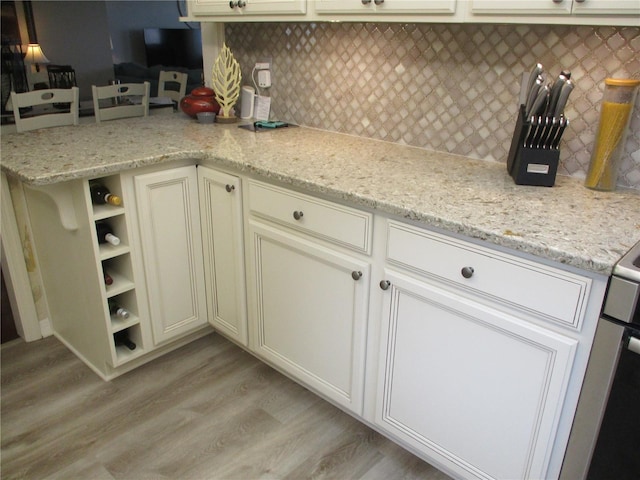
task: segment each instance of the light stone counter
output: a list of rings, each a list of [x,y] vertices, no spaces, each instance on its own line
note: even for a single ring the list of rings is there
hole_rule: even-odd
[[[553,188],[514,185],[503,163],[474,160],[459,156],[306,128],[279,129],[272,132],[253,133],[233,125],[201,125],[181,113],[158,116],[3,135],[1,139],[1,163],[3,171],[29,184],[43,185],[116,172],[127,169],[177,160],[191,159],[278,181],[299,189],[417,221],[421,223],[597,273],[608,275],[614,264],[640,237],[640,194],[636,191],[596,192],[586,189],[579,180],[559,176]]]

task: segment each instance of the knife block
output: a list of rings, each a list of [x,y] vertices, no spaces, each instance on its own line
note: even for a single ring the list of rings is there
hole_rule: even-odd
[[[516,184],[521,185],[544,186],[551,187],[554,185],[559,161],[559,149],[549,149],[537,148],[525,146],[525,140],[531,124],[529,120],[525,118],[524,105],[520,105],[518,117],[507,161],[507,170]]]

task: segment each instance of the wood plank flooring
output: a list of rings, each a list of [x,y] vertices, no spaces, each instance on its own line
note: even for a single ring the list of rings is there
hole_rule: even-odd
[[[1,347],[1,479],[89,479],[93,480],[134,479],[233,479],[410,479],[447,480],[447,476],[251,356],[219,335],[211,334],[109,382],[104,382],[53,337],[27,344],[18,339]]]

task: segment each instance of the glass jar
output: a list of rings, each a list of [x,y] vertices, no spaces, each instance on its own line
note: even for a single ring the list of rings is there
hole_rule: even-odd
[[[606,78],[605,83],[605,89],[602,103],[598,128],[592,153],[590,163],[585,182],[585,186],[591,189],[605,191],[612,191],[616,189],[616,184],[619,164],[625,145],[626,136],[640,80],[630,79],[618,79]]]

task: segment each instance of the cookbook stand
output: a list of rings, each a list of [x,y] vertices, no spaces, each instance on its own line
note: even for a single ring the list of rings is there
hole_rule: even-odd
[[[532,129],[536,127],[531,124],[530,120],[525,118],[525,105],[520,105],[517,121],[507,161],[507,170],[517,185],[545,186],[550,187],[554,185],[559,161],[559,148],[552,148],[527,144],[527,140],[530,136]]]

